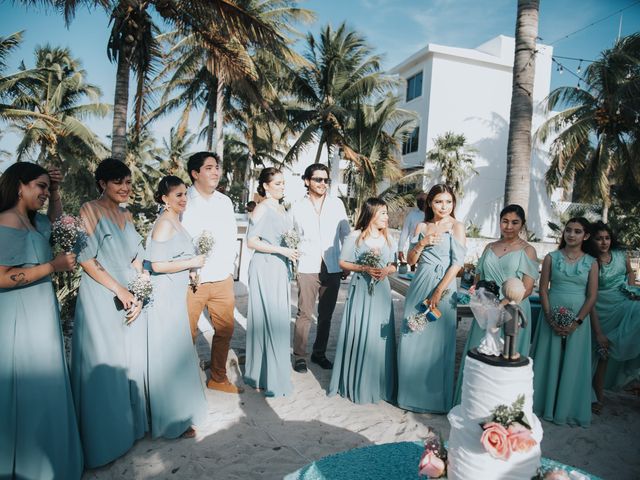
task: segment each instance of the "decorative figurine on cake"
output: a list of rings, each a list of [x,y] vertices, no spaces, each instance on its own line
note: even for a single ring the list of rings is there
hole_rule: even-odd
[[[500,334],[500,323],[502,319],[501,310],[498,300],[498,286],[492,281],[479,281],[469,304],[472,312],[479,326],[486,331],[485,335],[477,349],[478,353],[488,356],[497,357],[503,352],[503,341]]]
[[[517,342],[517,337],[520,327],[526,327],[527,321],[524,313],[519,304],[522,300],[525,294],[526,289],[522,281],[517,278],[509,278],[503,283],[502,288],[503,299],[501,303],[502,308],[501,315],[504,326],[504,344],[502,356],[505,360],[516,361],[520,359],[520,355],[516,348]]]

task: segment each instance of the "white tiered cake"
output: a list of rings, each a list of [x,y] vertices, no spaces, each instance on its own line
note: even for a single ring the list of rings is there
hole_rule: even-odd
[[[462,391],[461,404],[453,408],[447,416],[451,427],[448,445],[448,479],[453,480],[476,480],[507,479],[520,480],[532,478],[540,465],[541,455],[540,445],[543,434],[541,424],[532,411],[533,395],[533,379],[532,360],[525,366],[493,366],[467,355],[464,370],[464,382]],[[494,458],[486,451],[481,442],[483,430],[481,425],[498,405],[511,405],[522,394],[525,399],[523,411],[532,429],[531,437],[538,443],[526,452],[513,452],[507,460]]]

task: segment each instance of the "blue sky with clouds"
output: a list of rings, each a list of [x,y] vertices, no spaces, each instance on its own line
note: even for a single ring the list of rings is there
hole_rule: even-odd
[[[344,21],[365,35],[376,51],[384,56],[384,68],[390,68],[430,43],[467,48],[472,48],[500,34],[514,36],[517,0],[309,0],[301,1],[300,5],[316,12],[317,18],[314,24],[298,27],[301,32],[311,31],[317,32],[320,26],[330,22],[334,27]],[[88,74],[88,81],[103,88],[103,102],[112,103],[115,77],[115,65],[109,63],[105,52],[109,31],[107,15],[99,10],[89,11],[81,10],[68,28],[59,14],[43,8],[25,7],[19,2],[0,1],[0,35],[5,36],[19,30],[25,30],[23,46],[9,58],[11,71],[23,60],[27,66],[33,65],[33,52],[36,45],[50,44],[69,47],[75,57],[81,59]],[[623,36],[640,30],[640,1],[626,0],[541,0],[539,34],[543,43],[553,43],[555,55],[591,59],[595,59],[601,51],[613,45],[619,33],[621,19],[621,32]],[[552,87],[568,84],[575,85],[578,80],[566,72],[561,76],[553,69]],[[104,140],[111,130],[110,118],[89,123]],[[167,118],[154,127],[156,137],[159,141],[166,133],[175,119]],[[0,148],[11,151],[15,150],[16,138],[6,134],[0,141]],[[630,8],[567,38],[563,37],[630,5]],[[578,65],[576,61],[560,60],[575,71]]]

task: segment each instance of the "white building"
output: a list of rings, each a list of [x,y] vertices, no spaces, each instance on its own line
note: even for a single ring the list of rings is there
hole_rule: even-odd
[[[448,131],[465,135],[469,146],[475,149],[475,169],[479,174],[468,179],[464,186],[465,194],[457,209],[457,217],[480,227],[483,235],[496,237],[498,233],[498,214],[503,206],[506,168],[506,158],[512,85],[512,75],[515,39],[501,35],[473,49],[459,48],[430,44],[390,70],[404,79],[404,108],[416,112],[420,119],[416,134],[404,145],[403,166],[409,170],[423,168],[430,178],[424,184],[425,189],[440,181],[439,174],[430,164],[425,164],[426,152],[432,148],[436,137]],[[546,237],[546,222],[552,217],[551,201],[546,192],[544,177],[548,163],[546,153],[534,148],[532,153],[530,201],[528,211],[528,228],[541,238]],[[541,103],[549,93],[552,62],[552,46],[539,45],[535,60],[534,109],[533,132],[545,119]]]

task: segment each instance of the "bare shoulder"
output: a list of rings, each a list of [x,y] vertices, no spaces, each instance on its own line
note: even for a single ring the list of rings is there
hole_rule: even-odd
[[[176,231],[175,227],[171,221],[165,218],[159,218],[154,227],[152,233],[152,239],[156,241],[166,241],[173,237]]]
[[[414,232],[414,236],[415,235],[421,234],[419,233],[425,234],[427,230],[427,224],[424,222],[420,222],[416,227]]]
[[[457,221],[456,220],[452,226],[452,231],[455,237],[458,238],[463,238],[467,235],[466,234],[464,223]]]
[[[0,225],[7,227],[14,228],[23,228],[23,227],[17,215],[12,212],[6,211],[1,213],[0,214]]]
[[[525,241],[525,245],[524,250],[526,255],[531,259],[536,261],[538,260],[537,255],[537,253],[535,249],[532,245]]]

